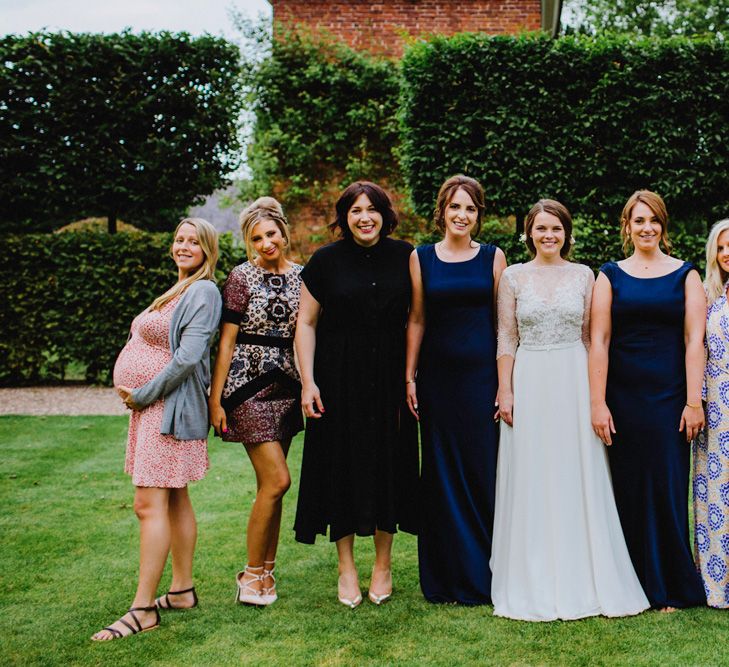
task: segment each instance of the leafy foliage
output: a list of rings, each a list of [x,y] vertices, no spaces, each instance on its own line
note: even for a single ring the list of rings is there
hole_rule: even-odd
[[[729,202],[729,118],[724,107],[729,91],[729,46],[718,40],[677,38],[666,40],[632,40],[626,37],[569,37],[554,41],[542,36],[500,37],[465,34],[413,45],[404,57],[401,118],[403,170],[417,212],[426,216],[433,206],[438,184],[457,171],[476,177],[484,184],[491,214],[522,216],[539,197],[551,197],[564,202],[577,217],[615,221],[627,197],[636,189],[648,188],[663,194],[674,220],[711,222],[726,212]]]
[[[192,204],[224,183],[225,177],[236,165],[239,142],[237,128],[241,104],[238,48],[222,39],[208,36],[194,38],[184,33],[124,34],[35,33],[25,36],[10,35],[0,38],[0,53],[5,66],[0,71],[0,228],[4,231],[45,231],[86,216],[122,217],[130,223],[149,229],[163,230]]]
[[[71,361],[84,365],[87,382],[108,382],[115,358],[126,341],[132,319],[175,282],[176,273],[169,254],[173,234],[126,233],[113,235],[86,232],[70,233],[48,235],[40,234],[8,235],[4,237],[0,262],[0,283],[3,287],[4,297],[0,312],[0,384],[20,384],[63,379],[66,368]],[[231,234],[221,236],[218,276],[221,280],[240,259],[242,251],[235,246]]]
[[[568,30],[594,34],[602,32],[627,33],[649,36],[669,37],[675,35],[693,35],[712,34],[726,38],[729,25],[729,0],[588,0],[569,0],[565,4]]]
[[[260,31],[252,32],[257,48],[248,49],[243,69],[247,74],[245,82],[249,103],[255,119],[248,155],[253,177],[249,195],[271,194],[278,182],[287,184],[281,197],[287,205],[306,197],[316,197],[332,178],[339,184],[360,178],[376,180],[398,174],[397,158],[398,132],[396,117],[399,90],[398,67],[393,62],[360,53],[323,33],[307,32],[304,28],[292,29],[277,26],[276,40],[266,42]]]

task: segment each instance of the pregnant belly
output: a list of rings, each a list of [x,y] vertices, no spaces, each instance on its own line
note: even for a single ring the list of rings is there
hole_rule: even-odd
[[[116,361],[113,373],[113,381],[115,386],[124,386],[132,388],[141,387],[155,377],[171,359],[169,351],[144,344],[133,339],[123,348]]]

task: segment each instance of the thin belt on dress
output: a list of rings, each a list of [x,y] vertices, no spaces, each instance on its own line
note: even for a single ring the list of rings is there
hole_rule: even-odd
[[[257,334],[253,334],[245,332],[239,332],[235,341],[240,344],[249,344],[270,347],[275,347],[287,349],[293,349],[293,337],[282,337]]]
[[[578,338],[578,340],[570,342],[539,345],[535,344],[525,344],[519,343],[519,348],[527,350],[531,350],[546,351],[558,349],[564,349],[576,346],[582,344],[582,340]]]

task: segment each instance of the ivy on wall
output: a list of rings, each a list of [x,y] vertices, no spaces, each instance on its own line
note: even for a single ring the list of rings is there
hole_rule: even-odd
[[[256,116],[247,158],[254,178],[248,195],[270,194],[280,182],[286,184],[280,196],[289,205],[318,196],[331,179],[336,179],[339,185],[360,178],[375,180],[399,176],[397,153],[399,138],[396,116],[399,92],[398,65],[392,61],[376,58],[354,50],[326,34],[279,27],[275,40],[265,45],[267,57],[258,60],[259,51],[254,50],[243,68],[250,109]]]

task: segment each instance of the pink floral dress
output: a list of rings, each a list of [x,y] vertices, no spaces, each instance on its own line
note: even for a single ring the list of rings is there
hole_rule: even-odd
[[[142,487],[183,488],[191,481],[195,481],[203,478],[209,466],[206,440],[178,440],[173,436],[160,433],[165,399],[160,399],[140,411],[131,411],[126,454],[125,471],[132,476],[133,484]],[[169,331],[172,314],[178,302],[179,296],[166,304],[159,310],[142,312],[132,321],[130,338],[117,359],[113,375],[114,385],[139,388],[156,376],[172,359],[169,343]]]

